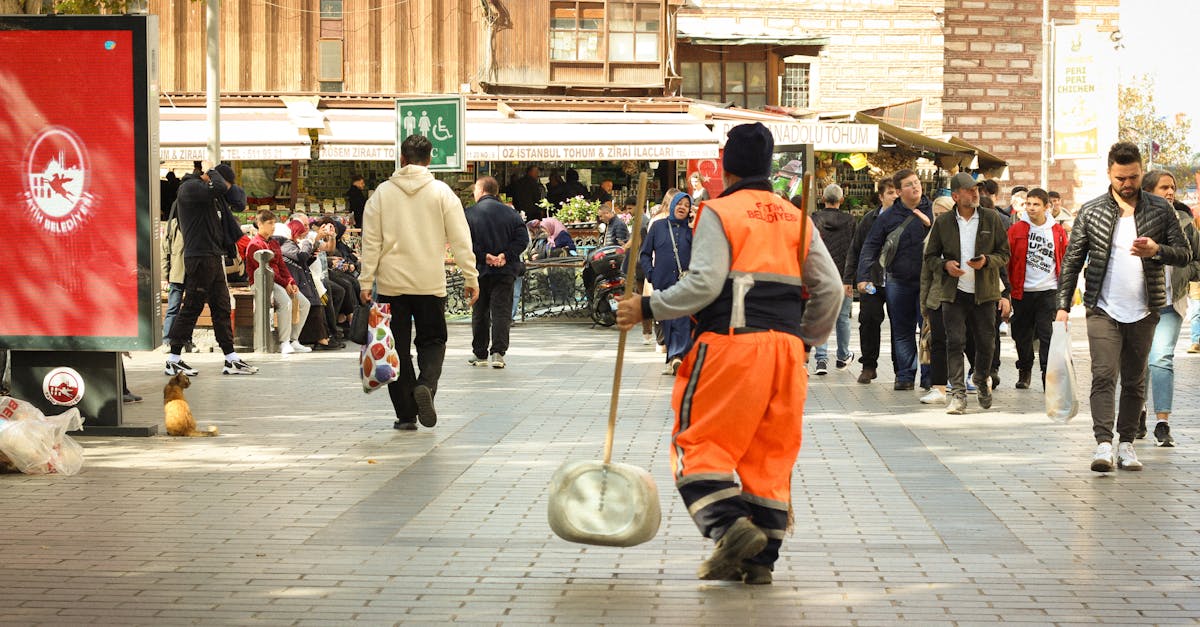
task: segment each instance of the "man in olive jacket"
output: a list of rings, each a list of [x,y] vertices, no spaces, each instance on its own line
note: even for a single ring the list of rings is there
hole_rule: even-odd
[[[966,391],[964,373],[964,350],[967,332],[972,333],[976,352],[975,364],[991,364],[995,342],[997,308],[1007,303],[1000,275],[1010,256],[1006,230],[1000,215],[994,210],[979,207],[979,192],[970,174],[959,173],[952,178],[950,186],[956,209],[941,215],[934,221],[925,249],[924,263],[934,271],[934,279],[940,286],[943,321],[946,329],[948,381],[953,387],[947,410],[948,414],[964,414],[966,407]],[[990,409],[992,398],[987,368],[976,368],[974,375],[980,407]]]

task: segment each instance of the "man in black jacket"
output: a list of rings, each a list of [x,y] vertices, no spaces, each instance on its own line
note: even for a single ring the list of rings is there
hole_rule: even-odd
[[[504,359],[509,343],[515,279],[523,272],[520,257],[529,242],[528,230],[515,210],[498,199],[499,187],[494,177],[486,176],[477,180],[474,189],[475,204],[466,209],[466,217],[470,231],[479,274],[479,297],[472,308],[472,347],[474,356],[468,361],[471,365],[485,367],[490,364],[493,368],[505,368]]]
[[[859,333],[862,370],[857,380],[861,384],[868,384],[876,378],[881,339],[881,327],[885,317],[885,291],[882,269],[876,262],[871,268],[871,277],[866,291],[859,289]],[[883,211],[892,206],[899,196],[891,177],[877,182],[877,196],[881,206],[864,215],[860,220],[845,261],[842,278],[844,286],[855,286],[860,255],[863,244],[873,225]],[[895,373],[895,363],[893,355],[893,369]]]
[[[1112,145],[1108,157],[1109,191],[1081,206],[1063,259],[1057,293],[1057,321],[1067,322],[1080,271],[1086,261],[1084,301],[1092,371],[1090,402],[1097,448],[1090,463],[1092,471],[1109,472],[1116,466],[1125,470],[1142,470],[1133,448],[1140,413],[1144,405],[1148,356],[1160,311],[1168,302],[1163,266],[1186,266],[1191,260],[1192,253],[1171,205],[1164,199],[1141,191],[1142,163],[1139,149],[1134,144],[1123,142]],[[1119,442],[1114,461],[1113,440],[1115,391],[1119,374],[1122,389],[1115,424]]]
[[[587,198],[589,194],[587,188],[581,183],[578,171],[572,168],[566,171],[565,182],[546,192],[546,199],[550,205],[556,208],[568,200],[575,197],[580,197]]]
[[[875,221],[862,247],[857,273],[858,289],[865,290],[872,279],[871,272],[873,265],[878,262],[885,268],[886,300],[890,326],[893,357],[896,370],[895,390],[913,390],[915,386],[918,353],[916,339],[921,318],[920,303],[920,279],[923,262],[924,239],[932,222],[932,203],[924,194],[919,176],[912,169],[902,169],[892,177],[899,191],[899,199]],[[885,244],[890,238],[895,241],[894,252],[889,253]]]
[[[203,174],[189,174],[184,177],[177,194],[176,213],[184,245],[183,255],[185,268],[183,305],[169,333],[170,352],[163,372],[169,376],[181,373],[194,377],[200,373],[181,360],[182,347],[191,343],[193,330],[204,305],[208,305],[217,342],[225,356],[223,374],[256,374],[258,369],[245,363],[234,350],[228,287],[226,283],[223,256],[231,258],[237,255],[236,249],[223,230],[223,213],[228,211],[223,201],[228,185],[215,169]]]
[[[546,195],[545,187],[540,181],[540,167],[531,164],[526,170],[525,176],[518,179],[511,184],[508,192],[511,197],[513,205],[518,212],[522,213],[527,220],[541,219],[547,216],[545,212],[538,204]]]
[[[850,214],[840,209],[844,196],[842,188],[835,184],[829,184],[823,192],[822,199],[824,207],[813,214],[812,220],[837,267],[843,269],[854,236],[855,220]],[[844,297],[836,323],[836,357],[835,365],[838,370],[845,370],[855,357],[850,347],[850,322],[853,300],[850,284],[843,284]],[[827,342],[816,347],[815,353],[816,365],[814,373],[818,375],[828,374]]]

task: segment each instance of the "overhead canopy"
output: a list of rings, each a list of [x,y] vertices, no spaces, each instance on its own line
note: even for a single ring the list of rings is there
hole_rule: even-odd
[[[228,160],[277,160],[309,159],[311,143],[307,131],[298,128],[289,118],[288,109],[257,107],[234,108],[222,107],[220,124],[221,158]],[[206,111],[203,107],[167,107],[160,107],[159,120],[160,159],[168,161],[190,161],[206,159],[209,128]]]
[[[968,167],[973,170],[978,170],[999,178],[1004,178],[1003,174],[1007,167],[1007,162],[1003,159],[974,145],[963,139],[956,136],[951,136],[948,141],[951,143],[965,147],[975,153],[975,159]]]
[[[715,158],[718,154],[718,141],[705,124],[685,114],[618,112],[513,112],[468,110],[466,116],[466,161],[535,161],[660,160]],[[326,111],[326,126],[318,132],[320,158],[328,160],[394,160],[396,140],[395,112],[389,109],[330,109]]]
[[[802,31],[764,24],[765,20],[758,20],[757,24],[736,20],[711,18],[700,15],[678,15],[677,20],[677,39],[699,45],[744,45],[759,44],[823,46],[829,43],[829,37],[816,35]]]

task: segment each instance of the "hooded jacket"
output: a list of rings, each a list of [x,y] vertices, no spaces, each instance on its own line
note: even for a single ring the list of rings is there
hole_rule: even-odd
[[[1095,308],[1107,274],[1113,237],[1121,211],[1110,187],[1106,193],[1084,204],[1078,212],[1061,268],[1056,303],[1058,309],[1069,311],[1080,271],[1085,271],[1085,284],[1084,303],[1087,308]],[[1138,237],[1150,237],[1161,248],[1154,257],[1141,259],[1147,293],[1147,306],[1152,311],[1157,311],[1168,303],[1163,265],[1186,266],[1192,259],[1192,252],[1180,226],[1176,212],[1167,201],[1148,192],[1140,192],[1133,214]],[[1083,270],[1085,260],[1088,268]]]
[[[205,182],[198,174],[190,173],[184,177],[177,193],[176,211],[184,245],[183,257],[207,257],[236,256],[236,250],[233,246],[234,241],[228,241],[225,228],[226,210],[223,197],[227,190],[227,184],[216,170],[208,171],[210,182]]]
[[[640,250],[639,265],[644,268],[647,279],[656,290],[664,290],[676,284],[680,277],[680,269],[687,272],[690,266],[693,232],[688,226],[687,219],[677,219],[674,213],[675,207],[686,194],[680,192],[671,200],[666,218],[655,221],[650,227]],[[676,264],[676,248],[678,251],[679,265]]]
[[[448,242],[455,262],[464,277],[464,287],[478,288],[478,271],[470,233],[461,202],[449,186],[435,178],[425,166],[410,164],[399,169],[371,195],[365,207],[359,284],[362,290],[371,290],[376,283],[379,294],[385,296],[411,295],[446,296],[445,253]]]
[[[849,251],[854,238],[856,221],[853,216],[847,212],[837,208],[824,207],[813,214],[812,219],[834,262],[838,268],[844,268]]]

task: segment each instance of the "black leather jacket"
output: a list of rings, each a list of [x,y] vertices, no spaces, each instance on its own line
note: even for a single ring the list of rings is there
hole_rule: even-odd
[[[1120,210],[1110,188],[1105,194],[1085,203],[1078,212],[1061,268],[1056,303],[1058,310],[1069,310],[1080,272],[1086,260],[1084,305],[1089,308],[1095,308],[1106,276],[1114,233]],[[1185,266],[1192,260],[1191,248],[1181,229],[1173,207],[1165,200],[1146,192],[1140,192],[1134,213],[1137,235],[1141,237],[1148,237],[1161,246],[1155,257],[1142,259],[1147,289],[1147,305],[1153,311],[1165,306],[1168,301],[1162,265]]]

